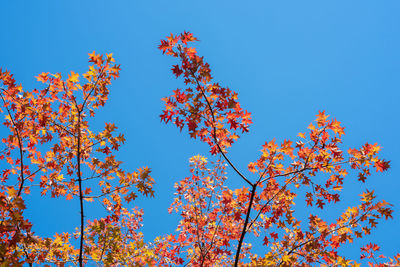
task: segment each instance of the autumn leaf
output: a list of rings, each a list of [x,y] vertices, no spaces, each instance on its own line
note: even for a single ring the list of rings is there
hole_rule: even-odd
[[[38,81],[43,82],[41,83],[46,83],[48,81],[49,77],[48,78],[49,72],[45,72],[47,73],[42,73],[40,74],[36,77]]]

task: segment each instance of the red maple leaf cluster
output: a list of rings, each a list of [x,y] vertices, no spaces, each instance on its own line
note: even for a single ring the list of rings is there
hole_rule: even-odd
[[[197,138],[209,144],[212,154],[216,154],[231,146],[238,137],[239,139],[239,133],[248,132],[248,127],[252,123],[250,113],[242,109],[238,101],[237,93],[228,88],[221,87],[218,83],[213,82],[209,65],[203,58],[198,56],[195,48],[188,46],[189,43],[197,40],[191,33],[186,32],[175,36],[171,34],[166,40],[162,40],[159,49],[164,53],[180,59],[180,63],[173,66],[172,71],[177,77],[183,76],[186,89],[175,89],[173,95],[167,98],[163,98],[165,105],[165,109],[160,117],[165,123],[172,122],[181,130],[186,126],[192,138]]]

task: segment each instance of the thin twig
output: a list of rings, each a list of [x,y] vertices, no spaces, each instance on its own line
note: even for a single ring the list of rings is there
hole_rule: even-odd
[[[216,136],[216,121],[213,108],[212,107],[198,79],[198,78],[193,71],[194,70],[190,70],[190,73],[195,80],[200,91],[207,104],[209,110],[211,114],[213,122],[213,136],[214,142],[217,146],[219,151],[223,156],[224,158],[239,176],[244,180],[250,185],[253,186],[253,182],[252,184],[236,167],[230,160],[226,155],[220,146],[218,140]],[[181,56],[183,56],[182,52],[181,51]]]
[[[337,231],[350,225],[352,225],[356,223],[367,214],[372,210],[368,209],[366,211],[356,219],[354,219],[350,222],[337,228],[331,230],[323,234],[327,236],[333,232]],[[303,242],[298,245],[294,246],[289,252],[284,255],[289,255],[299,248],[307,244],[316,240],[322,236],[317,236],[319,237],[315,237]],[[278,265],[279,267],[283,262],[283,261],[282,259]]]

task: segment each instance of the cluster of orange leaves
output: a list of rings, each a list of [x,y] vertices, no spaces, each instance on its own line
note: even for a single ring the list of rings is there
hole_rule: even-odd
[[[23,215],[25,205],[23,196],[30,193],[32,186],[40,188],[41,195],[49,194],[53,197],[64,197],[68,200],[79,198],[88,202],[98,201],[104,206],[107,216],[101,220],[87,224],[84,230],[86,234],[85,245],[85,258],[104,258],[104,262],[112,263],[115,253],[108,248],[98,251],[100,246],[93,246],[94,239],[101,240],[115,240],[119,237],[130,242],[139,242],[142,235],[126,236],[123,231],[126,227],[134,229],[141,219],[141,212],[137,210],[129,211],[125,206],[137,197],[137,192],[149,197],[154,194],[152,188],[154,181],[150,174],[150,169],[145,167],[131,173],[123,171],[120,166],[122,162],[116,160],[114,154],[125,141],[124,135],[114,133],[117,128],[113,123],[106,123],[103,131],[96,133],[89,128],[89,118],[95,116],[96,110],[104,105],[108,99],[110,82],[119,76],[120,65],[115,65],[111,54],[104,57],[93,52],[89,57],[90,66],[88,71],[82,75],[72,72],[64,80],[60,74],[41,73],[36,78],[46,86],[41,90],[25,91],[21,86],[16,84],[12,74],[7,71],[0,71],[2,110],[5,115],[4,125],[10,129],[10,134],[1,140],[5,147],[1,152],[0,159],[10,166],[2,169],[0,189],[1,211],[2,219],[0,231],[0,261],[8,265],[49,263],[70,264],[77,261],[79,250],[70,239],[78,239],[80,235],[79,231],[73,235],[69,234],[58,234],[53,238],[36,236],[32,229],[32,225]],[[126,257],[135,258],[130,254],[138,253],[141,249],[132,245],[119,251]],[[107,226],[99,230],[99,222]]]
[[[295,142],[285,139],[280,145],[275,139],[262,145],[260,157],[247,165],[249,175],[245,175],[229,160],[228,149],[242,134],[249,131],[252,116],[240,106],[237,93],[214,82],[208,65],[189,44],[198,40],[190,33],[184,32],[161,41],[159,48],[163,53],[177,58],[180,62],[172,67],[174,76],[184,78],[185,89],[176,89],[170,97],[163,98],[165,108],[160,116],[165,123],[172,123],[182,131],[187,128],[190,137],[199,139],[209,145],[214,162],[209,162],[204,156],[198,155],[190,158],[190,175],[175,184],[176,194],[168,212],[177,212],[181,217],[176,231],[146,243],[140,229],[144,212],[137,208],[128,208],[128,204],[139,195],[154,196],[153,181],[148,167],[143,167],[134,172],[123,171],[114,154],[125,141],[124,136],[117,133],[115,124],[106,123],[103,131],[95,133],[89,127],[90,117],[96,116],[96,110],[104,105],[108,99],[110,82],[119,76],[119,65],[115,65],[112,55],[89,54],[90,70],[82,75],[72,72],[64,80],[60,74],[41,73],[36,79],[45,85],[42,90],[24,91],[8,71],[0,71],[2,111],[5,115],[4,125],[10,129],[10,134],[2,140],[4,147],[0,155],[4,167],[0,176],[0,263],[11,265],[54,264],[58,266],[95,263],[107,266],[169,266],[174,265],[197,266],[358,266],[365,260],[372,266],[400,265],[400,253],[392,258],[374,255],[380,248],[375,244],[369,244],[362,248],[360,259],[349,259],[339,250],[342,246],[371,233],[380,220],[392,217],[391,205],[382,200],[378,201],[373,191],[364,190],[358,204],[347,208],[333,220],[324,220],[318,212],[341,201],[341,191],[347,176],[357,176],[360,183],[365,183],[372,170],[383,172],[389,168],[389,162],[378,157],[380,148],[376,143],[343,151],[341,146],[344,129],[338,121],[319,111],[315,123],[309,124],[308,133],[298,133],[299,140]],[[31,222],[24,217],[25,197],[36,185],[42,195],[80,200],[82,224],[75,233],[58,233],[51,237],[40,237],[35,234]],[[84,218],[83,199],[86,206],[98,203],[104,207],[106,217],[90,220]],[[226,169],[229,164],[242,180],[245,186],[232,190],[227,184]],[[308,221],[295,213],[303,199],[304,209],[309,211]],[[246,241],[249,234],[256,243]]]
[[[323,112],[319,112],[314,124],[308,125],[309,133],[300,133],[298,142],[284,140],[280,145],[273,140],[262,145],[260,158],[248,164],[248,170],[256,177],[250,178],[246,177],[233,166],[237,173],[249,186],[231,190],[225,184],[225,165],[219,160],[211,167],[206,167],[207,161],[202,155],[191,158],[191,171],[192,175],[176,184],[176,197],[170,209],[180,213],[182,218],[178,227],[178,234],[165,237],[160,244],[157,253],[163,255],[163,265],[185,263],[194,266],[229,266],[241,264],[252,266],[298,266],[321,265],[358,266],[357,261],[340,256],[338,249],[343,245],[370,233],[380,218],[388,219],[392,217],[392,210],[386,201],[375,201],[375,195],[368,190],[361,195],[360,204],[346,210],[334,221],[329,223],[310,211],[309,221],[307,227],[295,216],[295,203],[299,206],[300,196],[304,193],[306,206],[316,206],[321,209],[339,202],[345,177],[350,173],[357,173],[359,182],[365,182],[372,168],[379,172],[386,171],[389,167],[389,162],[378,158],[380,147],[376,144],[366,144],[359,149],[349,149],[347,155],[340,147],[345,130],[337,119],[331,119]],[[250,113],[240,108],[237,93],[212,82],[210,67],[189,43],[198,40],[190,33],[186,32],[177,36],[172,35],[161,41],[159,48],[163,53],[179,59],[179,64],[173,66],[172,71],[177,77],[183,76],[187,89],[177,89],[171,97],[163,99],[166,106],[160,119],[166,123],[171,122],[181,130],[187,126],[191,138],[199,138],[210,145],[212,154],[219,153],[232,165],[227,156],[227,150],[238,137],[237,129],[247,133],[251,119]],[[236,245],[246,233],[251,233],[256,237],[262,237],[264,255],[258,255],[252,252],[252,243],[243,243],[243,247]],[[399,263],[399,254],[387,262]]]

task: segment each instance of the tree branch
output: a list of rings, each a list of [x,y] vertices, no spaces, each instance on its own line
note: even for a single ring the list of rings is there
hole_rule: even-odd
[[[229,159],[224,152],[220,146],[216,136],[216,122],[213,108],[208,100],[206,95],[197,77],[194,72],[190,70],[192,76],[195,80],[204,98],[211,113],[213,122],[213,136],[214,142],[217,146],[219,151],[225,159],[238,175],[250,185],[253,186],[253,183],[250,182],[236,167]]]
[[[77,172],[79,187],[80,212],[80,221],[81,225],[80,238],[79,259],[78,257],[79,265],[81,267],[83,266],[83,251],[84,229],[84,216],[83,195],[82,185],[81,166],[81,147],[80,149],[81,143],[80,145],[81,139],[80,125],[81,119],[81,110],[80,112],[78,108],[78,126],[77,147],[77,154],[76,158],[77,162]]]
[[[252,184],[252,189],[249,203],[247,211],[244,225],[242,230],[241,235],[236,252],[235,261],[234,266],[236,267],[238,266],[239,258],[241,250],[241,247],[245,236],[250,215],[254,197],[256,191],[257,185],[258,184],[254,184],[253,186]]]

